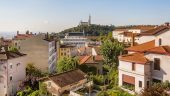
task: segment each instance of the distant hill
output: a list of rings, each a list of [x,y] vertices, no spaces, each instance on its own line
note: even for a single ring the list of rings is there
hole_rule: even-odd
[[[113,31],[115,27],[114,25],[109,25],[111,26],[105,25],[101,25],[91,24],[90,26],[86,25],[80,25],[76,27],[71,28],[61,31],[60,34],[64,34],[70,32],[83,32],[84,31],[87,37],[88,36],[95,36],[104,35],[108,33],[109,32]]]

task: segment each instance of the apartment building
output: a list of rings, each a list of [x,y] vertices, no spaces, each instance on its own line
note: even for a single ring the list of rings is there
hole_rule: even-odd
[[[73,45],[60,45],[60,47],[58,51],[59,57],[59,58],[64,57],[72,57],[77,55],[78,51],[77,52],[77,47]]]
[[[13,40],[12,38],[13,46],[19,50],[20,50],[21,45],[21,41],[24,40],[25,40],[34,36],[35,36],[35,34],[31,34],[33,33],[28,31],[24,34],[20,34],[18,30],[17,32],[17,34],[18,35],[14,36]]]
[[[26,54],[23,54],[19,52],[10,52],[5,50],[7,50],[6,48],[1,46],[0,49],[1,49],[0,52],[0,96],[13,96],[17,94],[15,93],[19,90],[21,82],[24,81],[24,80],[26,76],[26,61],[25,63],[26,58]]]
[[[153,41],[146,42],[135,46],[124,49],[128,51],[128,53],[127,55],[123,55],[119,57],[119,86],[120,86],[125,89],[129,87],[124,87],[126,86],[131,86],[133,89],[133,92],[139,92],[144,88],[148,88],[149,86],[155,82],[163,82],[167,80],[170,81],[170,73],[169,69],[170,69],[169,65],[170,61],[170,39],[168,39],[170,36],[170,30],[169,26],[160,26],[154,30],[148,31],[149,37],[151,36],[155,37],[150,39]],[[130,91],[128,92],[132,92],[132,91]]]
[[[87,38],[85,36],[84,32],[71,32],[66,34],[65,38],[63,38],[60,40],[61,44],[68,44],[71,45],[69,44],[74,45],[78,48],[83,47],[85,46],[87,42]]]
[[[45,72],[49,72],[50,73],[55,72],[56,68],[57,54],[56,55],[57,50],[56,45],[56,41],[53,39],[48,37],[51,37],[47,34],[39,34],[35,36],[21,41],[21,46],[20,51],[27,54],[27,63],[32,63],[39,69]]]

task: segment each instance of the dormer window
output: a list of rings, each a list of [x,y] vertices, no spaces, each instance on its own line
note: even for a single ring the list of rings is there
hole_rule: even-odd
[[[163,45],[162,44],[162,40],[163,39],[159,38],[159,46]]]

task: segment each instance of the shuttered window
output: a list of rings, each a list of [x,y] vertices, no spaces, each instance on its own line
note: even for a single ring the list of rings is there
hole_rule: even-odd
[[[158,58],[154,58],[154,70],[160,70],[160,59]]]

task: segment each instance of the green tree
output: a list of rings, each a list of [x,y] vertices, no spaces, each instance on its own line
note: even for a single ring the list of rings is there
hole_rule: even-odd
[[[44,94],[44,96],[48,94],[47,87],[48,86],[44,83],[41,83],[40,81],[39,86],[39,92],[40,96],[43,96]]]
[[[9,48],[8,51],[14,52],[18,52],[18,49],[15,47],[13,46]]]
[[[31,76],[38,77],[42,77],[43,75],[44,74],[40,71],[42,70],[39,70],[39,69],[35,67],[33,63],[29,63],[28,65],[27,63],[26,70],[26,75]]]
[[[76,58],[64,57],[60,59],[59,59],[57,63],[57,72],[60,73],[71,70],[76,68],[78,64],[78,59]]]
[[[116,67],[118,66],[118,56],[123,52],[124,46],[124,45],[116,40],[111,41],[111,40],[108,39],[104,41],[101,47],[101,54],[103,55],[105,63],[111,66]]]
[[[162,83],[157,83],[153,84],[150,88],[146,88],[142,90],[140,96],[170,96],[166,93],[165,89],[166,90],[163,85]]]

